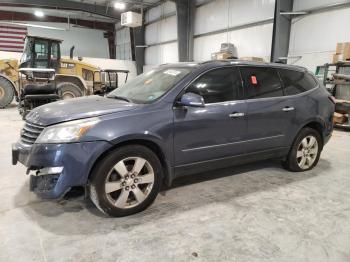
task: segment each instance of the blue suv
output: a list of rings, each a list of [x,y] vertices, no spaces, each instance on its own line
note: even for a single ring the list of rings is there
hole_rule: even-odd
[[[96,206],[103,212],[113,216],[125,216],[144,210],[154,201],[163,183],[169,186],[176,177],[264,159],[279,158],[286,169],[296,172],[310,170],[317,164],[323,147],[329,141],[333,128],[332,119],[335,107],[333,99],[311,73],[304,68],[279,64],[257,63],[234,60],[224,60],[199,63],[184,63],[163,65],[139,76],[111,93],[106,97],[93,96],[55,102],[36,108],[28,115],[19,140],[12,148],[13,164],[19,162],[26,166],[30,175],[30,189],[44,198],[60,198],[73,187],[83,186]]]

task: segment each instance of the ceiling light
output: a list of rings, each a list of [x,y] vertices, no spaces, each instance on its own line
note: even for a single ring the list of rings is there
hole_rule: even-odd
[[[126,4],[122,2],[115,2],[114,4],[114,8],[117,9],[118,9],[122,10],[126,8]]]
[[[38,10],[37,9],[34,13],[35,16],[40,17],[44,17],[44,13],[42,11]]]

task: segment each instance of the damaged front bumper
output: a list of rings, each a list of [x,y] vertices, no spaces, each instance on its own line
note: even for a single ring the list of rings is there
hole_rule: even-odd
[[[43,198],[53,199],[63,197],[65,193],[69,191],[71,187],[78,186],[85,186],[88,180],[88,176],[95,162],[101,154],[110,148],[111,144],[105,141],[96,141],[92,142],[87,142],[60,144],[38,144],[28,145],[18,142],[12,146],[12,162],[15,166],[19,162],[27,167],[27,173],[30,177],[30,190],[34,192]]]

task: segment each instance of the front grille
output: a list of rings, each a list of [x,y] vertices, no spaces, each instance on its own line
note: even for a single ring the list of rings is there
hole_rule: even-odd
[[[20,139],[22,143],[27,144],[34,144],[37,138],[45,127],[37,125],[27,122],[26,122],[21,132],[21,137]]]

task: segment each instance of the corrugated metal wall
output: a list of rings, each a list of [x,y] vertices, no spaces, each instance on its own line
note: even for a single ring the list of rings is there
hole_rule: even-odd
[[[194,61],[201,61],[210,59],[211,53],[219,51],[221,43],[228,41],[235,44],[238,48],[238,52],[240,56],[258,56],[263,57],[268,60],[271,52],[272,24],[267,24],[244,28],[223,33],[209,34],[216,31],[249,23],[256,22],[273,17],[274,9],[274,0],[220,0],[199,6],[196,10],[196,15],[194,32],[195,36],[194,45]],[[176,16],[166,17],[175,12],[175,4],[172,2],[167,2],[146,12],[146,23],[153,21],[157,21],[146,26],[146,45],[152,45],[145,50],[146,69],[154,65],[178,61],[177,46],[177,42],[158,44],[178,39],[177,38]],[[158,21],[161,17],[167,18]],[[210,35],[200,36],[207,33]]]
[[[219,51],[221,42],[229,42],[235,44],[238,50],[238,56],[256,56],[263,57],[268,60],[271,52],[272,30],[272,23],[268,24],[260,25],[239,29],[230,30],[230,28],[242,26],[251,23],[257,22],[271,18],[273,19],[275,0],[219,0],[199,7],[196,12],[195,28],[194,57],[196,61],[206,60],[210,59],[211,53]],[[196,37],[201,34],[228,28],[228,32],[221,33],[208,36]]]
[[[270,56],[273,25],[268,20],[273,19],[275,0],[218,0],[196,7],[194,50],[194,61],[201,61],[210,59],[211,53],[219,51],[220,44],[227,41],[233,43],[238,47],[238,56],[259,56],[268,61]],[[350,7],[293,18],[292,23],[289,52],[289,56],[302,56],[301,60],[290,59],[289,62],[305,66],[314,71],[316,66],[331,61],[331,56],[335,49],[336,42],[350,41],[350,33],[348,26],[350,19]],[[145,50],[145,69],[164,63],[178,62],[177,29],[175,2],[165,2],[165,3],[149,10],[145,14],[146,25],[145,34],[145,39],[148,46]],[[315,8],[323,6],[341,3],[349,3],[350,0],[295,0],[293,10],[297,11]],[[255,22],[259,25],[243,26]],[[227,33],[226,28],[234,28]],[[206,1],[197,0],[198,4]],[[263,20],[268,22],[259,24]]]
[[[165,2],[165,3],[149,10],[145,15],[145,23],[148,24],[145,29],[145,42],[149,47],[145,49],[145,70],[155,65],[166,63],[177,62],[178,60],[178,48],[176,40],[177,40],[177,25],[176,16],[166,17],[170,14],[174,14],[176,11],[175,2]],[[165,42],[169,43],[161,44]]]
[[[131,28],[125,27],[120,28],[118,24],[116,27],[116,59],[125,60],[132,60],[131,46],[130,29]]]
[[[317,65],[320,65],[331,62],[333,53],[335,52],[336,44],[338,42],[350,42],[350,32],[349,28],[350,18],[350,7],[340,9],[332,10],[325,12],[312,14],[307,16],[294,18],[292,22],[290,41],[289,52],[289,56],[301,56],[301,59],[294,64],[305,66],[311,71],[315,71]],[[297,11],[325,6],[343,2],[346,3],[350,2],[350,1],[332,0],[310,0],[306,1],[300,0],[295,0],[293,9]],[[289,62],[293,62],[292,58]]]

